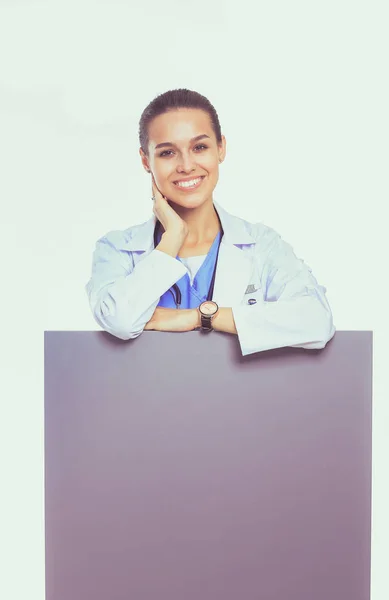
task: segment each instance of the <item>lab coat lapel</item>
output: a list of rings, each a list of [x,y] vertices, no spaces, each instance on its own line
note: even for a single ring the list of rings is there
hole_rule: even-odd
[[[229,307],[241,303],[248,285],[251,283],[252,265],[252,259],[247,252],[245,252],[236,246],[223,240],[220,246],[213,298],[218,305],[222,307]]]

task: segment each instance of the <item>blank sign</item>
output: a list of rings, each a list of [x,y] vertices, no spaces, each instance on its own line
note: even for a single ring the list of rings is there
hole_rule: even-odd
[[[236,336],[195,331],[182,334],[150,332],[125,343],[103,332],[45,332],[46,600],[368,600],[370,596],[371,419],[372,332],[338,332],[324,350],[312,351],[288,348],[241,357]]]

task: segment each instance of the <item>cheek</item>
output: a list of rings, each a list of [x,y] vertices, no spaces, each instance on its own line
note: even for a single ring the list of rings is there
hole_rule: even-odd
[[[157,183],[163,185],[163,184],[169,176],[171,174],[171,170],[166,163],[156,163],[153,167],[153,172],[155,179]]]
[[[210,157],[206,158],[205,157],[197,161],[198,165],[206,171],[213,175],[217,175],[218,171],[218,167],[219,163],[217,158],[216,161],[214,157]]]

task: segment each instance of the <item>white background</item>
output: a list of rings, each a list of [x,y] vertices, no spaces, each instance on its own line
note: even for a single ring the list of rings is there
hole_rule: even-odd
[[[276,229],[312,269],[319,282],[325,285],[338,330],[374,330],[374,363],[372,600],[388,600],[389,519],[388,453],[389,427],[387,350],[388,254],[385,242],[388,193],[388,16],[384,2],[346,0],[265,2],[195,0],[150,1],[135,7],[130,0],[0,1],[0,111],[1,285],[0,544],[0,598],[7,600],[44,600],[43,462],[43,330],[98,330],[90,312],[84,287],[89,277],[95,240],[111,229],[122,229],[151,217],[150,182],[138,155],[138,120],[143,109],[157,94],[176,87],[188,87],[206,95],[216,107],[227,142],[227,154],[214,197],[229,211],[251,221],[262,221]]]

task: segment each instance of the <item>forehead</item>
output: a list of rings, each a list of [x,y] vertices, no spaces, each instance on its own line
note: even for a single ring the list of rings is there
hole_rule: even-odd
[[[169,111],[154,118],[151,122],[148,129],[149,141],[151,145],[156,145],[159,143],[168,141],[176,143],[185,142],[196,136],[201,134],[214,135],[210,118],[207,112],[199,109],[191,109],[180,109]]]

